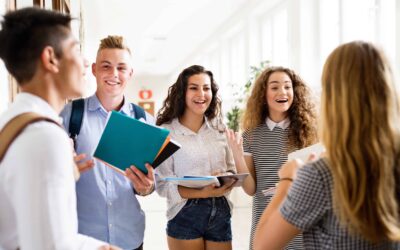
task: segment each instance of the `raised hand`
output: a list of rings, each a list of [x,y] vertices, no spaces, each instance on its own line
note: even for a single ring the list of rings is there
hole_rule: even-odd
[[[243,141],[242,137],[239,132],[235,132],[232,130],[228,128],[226,130],[226,136],[228,144],[231,149],[234,156],[237,157],[242,157],[243,155]]]

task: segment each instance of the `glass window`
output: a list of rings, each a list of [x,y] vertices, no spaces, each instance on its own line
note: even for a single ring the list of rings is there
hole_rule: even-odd
[[[322,0],[320,3],[320,10],[319,14],[320,26],[320,49],[322,60],[323,62],[329,54],[340,42],[340,30],[339,32],[340,25],[339,16],[340,18],[339,7],[339,0]]]
[[[266,19],[262,24],[261,32],[262,34],[262,43],[261,47],[262,59],[261,61],[270,60],[271,62],[272,58],[272,34],[271,19]]]
[[[354,0],[350,1],[341,1],[342,9],[342,18],[343,18],[341,27],[342,31],[342,42],[347,42],[355,40],[361,40],[374,41],[376,29],[377,22],[376,7],[375,0]]]
[[[230,39],[230,45],[231,65],[230,63],[231,71],[231,83],[234,84],[234,88],[237,92],[238,91],[241,85],[242,87],[245,83],[246,66],[245,65],[245,44],[244,37],[242,32],[240,32],[240,33],[234,36]]]
[[[218,84],[219,84],[220,74],[220,55],[218,50],[216,49],[214,49],[210,54],[210,65],[208,69],[213,72],[214,77]]]
[[[320,0],[320,38],[321,56],[324,60],[333,49],[341,43],[357,40],[369,41],[380,45],[385,51],[392,61],[394,60],[395,48],[395,36],[396,32],[395,27],[395,18],[396,5],[395,0]]]
[[[384,49],[387,56],[388,56],[392,63],[396,62],[395,61],[396,43],[395,45],[396,37],[396,4],[395,0],[377,0],[377,7],[378,5],[377,12],[377,25],[376,40]]]
[[[261,44],[262,61],[269,60],[275,65],[283,65],[288,66],[289,60],[288,26],[287,13],[287,8],[280,8],[278,9],[274,9],[265,14],[269,17],[262,20],[261,28],[261,32],[262,46]]]
[[[273,64],[277,65],[281,65],[288,66],[289,60],[289,56],[288,33],[287,10],[283,9],[276,13],[273,17],[273,37],[272,35],[273,43],[273,51],[272,49],[273,54],[272,59],[273,57]]]

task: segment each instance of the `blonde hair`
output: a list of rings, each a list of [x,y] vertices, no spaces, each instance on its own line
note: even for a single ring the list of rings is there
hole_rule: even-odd
[[[288,75],[292,82],[294,95],[293,102],[288,111],[288,115],[290,122],[289,142],[298,148],[302,148],[317,142],[317,136],[316,119],[315,106],[311,98],[311,92],[304,81],[293,71],[287,68],[281,67],[268,67],[259,75],[254,84],[246,105],[246,108],[242,117],[242,130],[252,130],[265,122],[265,120],[269,115],[268,106],[266,103],[266,92],[268,80],[271,75],[276,72],[282,72]]]
[[[112,36],[110,35],[100,41],[100,46],[99,44],[98,52],[103,49],[120,49],[127,50],[131,55],[131,52],[129,48],[126,43],[125,39],[121,36]]]
[[[372,242],[377,242],[383,240],[400,240],[399,208],[398,203],[399,192],[395,182],[399,180],[399,149],[400,135],[399,102],[395,84],[387,61],[381,52],[370,43],[357,41],[341,45],[332,52],[325,63],[322,78],[322,126],[321,137],[327,151],[327,157],[333,178],[333,202],[335,210],[341,222],[352,232],[360,235]]]

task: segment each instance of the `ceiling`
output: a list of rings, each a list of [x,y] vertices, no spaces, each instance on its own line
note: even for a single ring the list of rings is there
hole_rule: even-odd
[[[133,54],[133,59],[136,75],[166,75],[170,74],[194,53],[226,20],[241,9],[250,0],[111,0],[82,0],[82,10],[85,33],[84,38],[85,53],[89,60],[93,60],[100,40],[108,35],[123,35],[127,40]]]

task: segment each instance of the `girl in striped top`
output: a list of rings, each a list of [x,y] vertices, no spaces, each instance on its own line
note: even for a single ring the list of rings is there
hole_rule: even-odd
[[[317,141],[315,107],[311,100],[310,90],[299,76],[292,70],[282,67],[271,67],[264,70],[257,79],[250,95],[242,121],[243,137],[233,131],[227,130],[227,138],[233,152],[234,158],[238,173],[250,172],[244,183],[243,188],[246,193],[253,196],[252,221],[250,243],[250,249],[253,249],[252,244],[254,233],[261,215],[268,204],[278,179],[277,173],[281,165],[287,161],[288,153],[310,145]],[[300,238],[290,245],[288,249],[302,249],[302,242]],[[262,193],[267,190],[273,191],[266,195]]]

